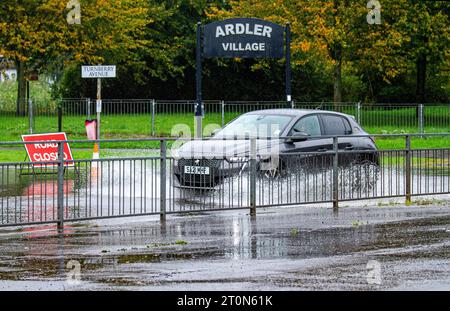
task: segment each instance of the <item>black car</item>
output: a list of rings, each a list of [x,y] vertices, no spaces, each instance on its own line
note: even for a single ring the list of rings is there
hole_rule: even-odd
[[[369,137],[359,137],[367,134],[352,116],[341,113],[317,110],[281,109],[271,109],[251,112],[241,115],[219,130],[210,139],[189,141],[173,153],[175,158],[173,171],[181,187],[192,187],[209,188],[214,187],[221,182],[224,178],[239,174],[249,168],[250,150],[250,139],[256,137],[257,171],[265,175],[275,176],[301,168],[312,169],[317,166],[331,165],[333,153],[333,138],[320,136],[330,136],[339,135],[338,144],[339,150],[351,151],[339,155],[339,165],[368,162],[378,165],[378,156],[375,142]]]

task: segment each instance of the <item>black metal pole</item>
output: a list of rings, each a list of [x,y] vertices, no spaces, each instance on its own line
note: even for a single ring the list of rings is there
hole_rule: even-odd
[[[60,142],[58,144],[58,164],[57,191],[57,210],[58,220],[57,227],[59,230],[64,228],[64,193],[63,189],[64,183],[64,143]]]
[[[292,81],[291,72],[291,51],[290,47],[291,43],[290,24],[286,22],[285,34],[286,32],[286,86],[286,97],[288,108],[292,108],[292,98],[291,79]]]
[[[203,115],[202,104],[202,64],[201,41],[201,22],[197,22],[197,30],[196,35],[197,33],[196,44],[196,101],[195,108],[196,130],[196,134],[197,138],[201,138],[202,126],[202,119]]]
[[[26,101],[28,104],[30,97],[30,84],[29,80],[26,80]]]
[[[58,118],[58,132],[62,132],[62,109],[61,104],[60,102],[57,108]]]

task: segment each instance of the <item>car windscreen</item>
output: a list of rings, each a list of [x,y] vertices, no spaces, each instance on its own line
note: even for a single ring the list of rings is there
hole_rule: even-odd
[[[247,137],[270,138],[275,138],[280,136],[280,135],[293,118],[292,116],[282,115],[256,114],[250,114],[248,115],[244,115],[239,117],[224,127],[225,128],[215,135],[216,138],[234,138]]]

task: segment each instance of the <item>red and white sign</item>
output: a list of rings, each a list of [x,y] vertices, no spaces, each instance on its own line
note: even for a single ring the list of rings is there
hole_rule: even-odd
[[[22,140],[25,142],[41,142],[45,141],[44,143],[24,144],[28,155],[31,162],[36,163],[35,166],[53,165],[54,167],[58,163],[54,163],[44,164],[47,162],[58,162],[58,144],[53,141],[67,141],[66,133],[48,133],[46,134],[42,134],[22,135]],[[64,160],[68,161],[72,161],[73,157],[68,143],[63,143]],[[65,163],[65,166],[74,166],[74,162]]]
[[[85,123],[86,130],[87,134],[88,140],[96,140],[97,138],[97,120],[95,119],[93,120],[86,120]]]

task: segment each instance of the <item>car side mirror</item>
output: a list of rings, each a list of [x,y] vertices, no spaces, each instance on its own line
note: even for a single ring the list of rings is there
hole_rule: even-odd
[[[306,141],[309,137],[310,135],[304,132],[294,132],[293,134],[286,139],[286,143],[293,143],[297,142]]]

